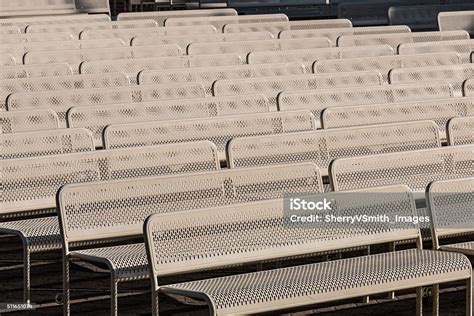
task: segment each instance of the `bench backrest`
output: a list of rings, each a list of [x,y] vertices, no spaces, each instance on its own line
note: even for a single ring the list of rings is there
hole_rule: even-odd
[[[5,34],[0,37],[0,44],[7,44],[22,43],[37,42],[60,41],[72,40],[73,36],[68,33],[62,32],[60,33],[48,33],[26,34]]]
[[[175,26],[208,25],[213,25],[220,32],[222,32],[223,28],[226,24],[239,23],[247,23],[270,22],[288,22],[288,17],[284,14],[263,14],[259,15],[254,15],[232,16],[222,16],[200,17],[177,17],[175,18],[171,17],[167,19],[164,23],[166,27]]]
[[[289,111],[287,112],[276,112],[247,114],[195,119],[165,121],[111,125],[104,130],[104,142],[106,148],[111,149],[135,146],[147,146],[161,144],[205,140],[209,140],[217,145],[220,160],[225,160],[225,149],[228,142],[236,137],[271,134],[278,134],[301,131],[315,130],[314,118],[309,111]]]
[[[35,131],[20,133],[12,133],[0,135],[0,141],[2,144],[2,159],[27,158],[27,157],[42,156],[90,151],[94,150],[93,141],[91,132],[83,128],[70,128],[66,129],[57,129],[42,131]]]
[[[454,52],[450,52],[446,53],[423,54],[413,55],[404,55],[369,57],[344,59],[324,60],[317,61],[314,65],[313,68],[314,73],[346,72],[376,70],[381,73],[386,83],[388,83],[389,72],[393,69],[398,68],[419,67],[423,67],[443,65],[452,65],[461,63],[460,56]],[[438,78],[433,78],[432,81],[441,80]],[[391,82],[394,83],[402,83],[400,82]]]
[[[279,33],[283,31],[287,31],[291,29],[290,22],[269,22],[247,23],[235,23],[227,24],[223,26],[223,33],[239,33],[246,32],[244,33],[251,32],[268,32],[272,34],[274,38],[278,38]]]
[[[401,69],[394,69],[390,71],[389,78],[390,83],[396,84],[399,83],[410,83],[424,81],[446,81],[450,83],[454,90],[454,95],[457,97],[463,97],[463,83],[468,79],[474,79],[474,64],[461,64],[459,65],[445,65],[430,67],[407,68]]]
[[[340,46],[358,46],[389,44],[395,51],[399,45],[405,43],[431,42],[436,41],[466,40],[469,39],[469,34],[465,31],[447,31],[445,32],[430,32],[408,33],[384,34],[371,34],[365,35],[343,36],[339,37],[337,44]]]
[[[213,92],[212,85],[217,80],[225,80],[249,78],[256,78],[281,76],[300,75],[305,74],[306,70],[302,64],[298,63],[286,63],[282,64],[271,64],[245,65],[222,67],[188,68],[184,69],[156,70],[141,71],[138,77],[139,84],[158,84],[190,82],[197,82],[202,83],[206,90],[207,95],[212,96]]]
[[[447,236],[463,233],[474,233],[474,177],[467,178],[434,182],[429,185],[426,191],[426,198],[429,210],[433,245],[433,249],[438,249],[440,245],[440,239]]]
[[[462,63],[469,63],[471,60],[470,56],[474,49],[474,40],[469,40],[445,41],[432,42],[414,43],[406,43],[399,45],[398,49],[399,55],[420,54],[442,52],[457,52],[461,57]]]
[[[96,147],[103,147],[103,142],[102,133],[107,125],[140,122],[172,120],[232,115],[248,113],[254,113],[269,112],[269,106],[268,100],[264,95],[257,94],[236,96],[189,99],[181,99],[135,103],[92,106],[74,107],[68,110],[67,115],[67,127],[85,127],[93,133]]]
[[[447,134],[448,144],[452,146],[461,145],[474,144],[474,110],[471,110],[471,114],[472,116],[451,118],[447,125]]]
[[[72,68],[68,64],[64,63],[57,63],[59,64],[39,65],[26,65],[4,66],[0,67],[0,80],[9,79],[32,78],[48,77],[57,76],[63,76],[72,75]]]
[[[464,30],[468,32],[472,35],[474,35],[474,26],[473,22],[474,16],[474,11],[462,11],[460,12],[442,12],[438,15],[438,19],[439,27],[441,31],[459,30]]]
[[[73,15],[61,15],[39,16],[23,18],[14,18],[2,19],[0,22],[0,26],[15,26],[19,28],[24,33],[26,28],[28,25],[41,24],[55,24],[74,23],[87,20],[89,22],[104,22],[111,21],[110,15],[106,14],[96,14],[92,15],[84,14],[77,14]]]
[[[350,86],[373,85],[381,85],[383,82],[381,75],[375,71],[369,71],[367,72],[339,73],[321,74],[309,74],[293,76],[286,76],[244,79],[222,80],[216,81],[213,86],[213,92],[215,96],[226,96],[251,93],[262,93],[268,98],[273,108],[276,108],[278,95],[283,92],[333,88]]]
[[[428,184],[433,181],[470,177],[474,176],[474,170],[473,166],[474,156],[474,145],[467,145],[463,146],[450,146],[441,148],[411,151],[359,157],[335,159],[330,166],[330,172],[331,182],[334,190],[338,191],[398,184],[408,185],[414,191],[424,192]]]
[[[39,110],[17,111],[0,111],[1,128],[2,134],[46,130],[55,129],[59,128],[59,119],[56,113],[50,109],[41,109]]]
[[[187,53],[190,55],[212,54],[225,53],[238,53],[245,54],[257,51],[275,51],[316,48],[325,48],[331,46],[330,41],[326,38],[312,38],[308,39],[280,39],[256,41],[225,42],[215,43],[192,43],[188,46]]]
[[[86,106],[104,104],[112,104],[138,102],[143,102],[156,100],[177,99],[196,98],[205,97],[205,91],[202,85],[198,83],[183,83],[185,84],[157,85],[125,86],[120,87],[96,89],[77,89],[54,91],[48,91],[24,93],[14,93],[9,96],[7,102],[7,106],[9,110],[15,110],[52,109],[58,114],[60,122],[60,126],[65,127],[66,121],[66,113],[69,108],[77,106]]]
[[[464,96],[468,97],[473,96],[474,96],[474,79],[468,79],[470,80],[466,80],[463,85],[463,92]]]
[[[17,64],[17,61],[16,60],[13,55],[9,54],[0,54],[0,66],[12,66]],[[21,59],[19,62],[18,60],[18,64],[21,64]]]
[[[313,164],[306,163],[284,166],[275,166],[271,168],[255,168],[235,170],[224,170],[172,176],[165,176],[142,179],[122,181],[111,181],[99,183],[73,184],[63,187],[58,194],[60,221],[63,231],[64,243],[66,247],[71,243],[89,240],[97,240],[105,238],[143,235],[143,223],[149,215],[157,213],[177,214],[185,210],[280,198],[286,194],[309,193],[321,193],[322,183],[318,168]],[[101,210],[92,206],[96,203],[102,204]]]
[[[5,109],[6,100],[11,93],[19,93],[45,91],[77,89],[87,89],[98,88],[117,87],[130,85],[130,80],[124,73],[109,73],[100,75],[92,74],[94,75],[58,76],[52,77],[30,78],[8,79],[0,80],[0,108]]]
[[[0,3],[0,17],[6,17],[26,15],[49,15],[71,13],[69,14],[77,13],[76,9],[75,0],[29,0],[17,1],[1,0]]]
[[[19,28],[15,26],[0,26],[0,34],[20,34],[21,32],[20,28]]]
[[[186,273],[203,270],[284,258],[302,256],[328,251],[407,239],[419,239],[419,230],[417,226],[410,223],[391,225],[380,223],[358,223],[355,229],[343,223],[326,222],[313,225],[309,223],[291,221],[291,214],[303,214],[303,212],[290,213],[287,199],[274,200],[172,213],[162,213],[151,216],[145,223],[145,236],[154,289],[158,289],[161,276]],[[310,200],[323,201],[332,201],[333,212],[342,216],[354,216],[354,214],[380,215],[381,210],[392,219],[397,215],[411,217],[415,215],[415,204],[411,192],[404,186],[376,188],[369,191],[362,191],[350,193],[328,193],[312,195]],[[189,247],[190,240],[196,241],[196,245]]]
[[[387,26],[365,27],[352,28],[352,27],[345,28],[323,29],[316,29],[294,30],[283,31],[279,34],[279,38],[284,39],[297,38],[320,37],[325,37],[331,40],[332,45],[336,47],[337,39],[341,36],[346,36],[366,34],[379,34],[402,33],[407,33],[411,32],[410,28],[404,25],[398,25],[396,26]]]
[[[17,159],[4,160],[1,167],[2,171],[3,196],[0,214],[24,212],[52,208],[56,207],[55,196],[60,187],[69,183],[91,182],[105,180],[134,178],[191,172],[215,170],[219,169],[216,153],[215,146],[208,142],[195,142],[195,143],[135,148],[129,148],[118,150],[106,150],[48,156]]]
[[[185,10],[158,12],[122,13],[118,14],[117,19],[119,21],[129,20],[150,19],[154,19],[160,26],[164,26],[164,23],[167,18],[176,17],[194,17],[217,16],[237,16],[237,10],[230,8],[221,8],[223,9],[201,10]]]
[[[318,29],[344,28],[352,27],[352,22],[347,19],[322,19],[320,20],[304,20],[290,21],[289,23],[292,30],[297,30]]]
[[[351,106],[377,104],[389,104],[411,101],[417,101],[441,99],[452,98],[453,94],[452,88],[450,84],[446,82],[423,82],[414,84],[387,85],[360,87],[302,91],[290,92],[284,92],[279,95],[277,100],[277,104],[280,111],[300,109],[310,110],[318,121],[324,109],[343,106]]]

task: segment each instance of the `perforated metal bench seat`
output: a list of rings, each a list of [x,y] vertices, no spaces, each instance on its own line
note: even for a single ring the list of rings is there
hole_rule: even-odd
[[[470,256],[474,256],[474,241],[470,241],[472,242],[466,242],[462,243],[452,244],[440,246],[440,250],[455,252],[462,253]]]
[[[465,256],[453,253],[443,253],[427,250],[408,250],[381,254],[286,268],[204,280],[163,286],[159,289],[165,294],[180,295],[208,300],[212,314],[216,315],[233,314],[248,314],[271,311],[350,298],[396,290],[407,289],[431,284],[435,282],[447,282],[469,278],[472,272],[471,264]]]

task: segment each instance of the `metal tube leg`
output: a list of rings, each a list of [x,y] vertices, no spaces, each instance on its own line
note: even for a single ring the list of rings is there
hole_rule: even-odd
[[[432,315],[435,316],[439,315],[439,286],[440,285],[436,284],[432,286]]]
[[[31,276],[30,265],[30,252],[28,244],[24,243],[23,263],[24,267],[23,268],[23,277],[24,281],[23,292],[23,299],[25,303],[29,303],[30,301]]]
[[[118,297],[117,299],[118,292],[117,294],[118,288],[118,283],[115,277],[115,275],[111,274],[111,313],[109,314],[116,316],[118,315]]]
[[[70,283],[70,272],[69,261],[67,256],[63,254],[63,296],[62,300],[63,306],[63,315],[66,316],[70,315],[70,287],[69,289]]]
[[[473,309],[474,301],[473,290],[474,284],[472,276],[471,278],[467,280],[466,285],[466,315],[468,316],[473,315]]]
[[[151,292],[152,298],[152,315],[154,316],[158,316],[159,314],[159,293],[158,289],[156,292],[154,288],[153,287]]]
[[[416,290],[416,315],[418,316],[422,316],[423,314],[423,289],[422,287],[418,287]]]

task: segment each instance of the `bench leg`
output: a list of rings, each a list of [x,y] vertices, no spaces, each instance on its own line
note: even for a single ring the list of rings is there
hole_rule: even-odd
[[[111,277],[111,311],[110,315],[112,315],[117,316],[118,314],[118,289],[118,283],[116,278],[114,274],[112,272]]]
[[[432,286],[432,315],[439,315],[439,286],[440,285],[436,284]]]
[[[154,316],[158,316],[159,314],[159,291],[152,288],[151,292],[152,298],[152,315]]]
[[[472,276],[471,278],[467,280],[466,285],[466,315],[469,316],[469,315],[473,315],[473,309],[474,301],[473,290],[474,284]]]
[[[23,290],[23,300],[25,303],[29,303],[30,301],[31,276],[30,263],[30,253],[29,246],[24,240],[23,243],[23,277],[24,281]]]
[[[63,295],[62,299],[63,309],[63,315],[65,316],[69,316],[70,314],[70,287],[69,289],[70,283],[70,270],[69,261],[67,255],[63,255]]]
[[[423,289],[422,287],[418,287],[416,290],[416,315],[418,316],[422,316],[423,314]]]

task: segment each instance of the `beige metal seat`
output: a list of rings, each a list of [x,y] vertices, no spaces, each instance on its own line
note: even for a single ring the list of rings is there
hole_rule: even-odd
[[[390,83],[398,84],[399,83],[411,83],[423,81],[447,81],[452,85],[455,97],[463,97],[463,83],[468,79],[474,79],[474,64],[461,64],[459,65],[445,65],[429,67],[410,68],[410,66],[403,69],[394,69],[390,71],[389,78]]]
[[[288,92],[284,92],[279,95],[277,101],[278,107],[280,111],[300,109],[310,110],[319,121],[321,113],[324,109],[344,106],[355,106],[377,104],[389,104],[412,101],[419,101],[453,98],[453,93],[451,85],[446,82],[421,82],[423,83],[391,85],[372,86],[331,89]]]
[[[208,172],[134,180],[105,182],[66,186],[58,193],[60,218],[63,234],[65,264],[64,271],[65,286],[64,295],[66,301],[65,308],[68,308],[69,286],[69,260],[74,259],[84,260],[90,263],[104,263],[109,267],[111,274],[111,306],[112,314],[117,314],[117,288],[119,283],[148,278],[149,274],[144,244],[132,244],[103,248],[93,248],[74,251],[74,244],[90,241],[96,241],[106,238],[121,238],[143,236],[143,222],[149,214],[164,213],[177,214],[185,210],[280,198],[287,194],[315,193],[322,192],[322,183],[318,168],[313,164],[307,163],[264,168],[254,168]],[[103,212],[107,212],[108,216],[104,217],[102,212],[92,207],[88,202],[99,203],[104,207]],[[70,212],[76,208],[80,212]],[[123,218],[127,218],[125,226]]]
[[[382,74],[385,82],[388,83],[389,72],[393,69],[398,68],[421,67],[425,67],[443,65],[448,65],[450,66],[462,63],[460,57],[456,52],[450,52],[448,53],[420,54],[416,55],[405,55],[366,57],[345,59],[323,60],[318,61],[314,64],[313,69],[314,73],[346,72],[376,70]],[[434,76],[431,81],[442,81],[444,80]],[[404,83],[395,81],[390,83]]]
[[[467,39],[469,40],[446,41],[429,42],[415,43],[407,43],[401,44],[398,48],[399,55],[418,54],[430,53],[443,52],[457,52],[461,57],[462,63],[469,63],[471,54],[474,50],[474,39]]]
[[[16,1],[0,0],[0,6],[1,10],[0,15],[2,18],[7,17],[12,17],[26,15],[39,15],[72,14],[80,12],[76,9],[75,0],[32,0]]]
[[[248,65],[243,65],[223,67],[212,67],[160,70],[146,70],[139,73],[138,78],[139,84],[165,84],[189,82],[199,82],[205,87],[207,95],[212,97],[213,93],[213,85],[216,80],[229,80],[249,78],[257,78],[283,76],[300,75],[305,74],[306,70],[302,64],[298,63],[285,63],[283,64],[270,64]],[[246,93],[254,93],[250,91]]]
[[[237,16],[237,10],[230,8],[223,8],[223,9],[201,10],[180,10],[176,11],[154,12],[127,13],[120,13],[117,17],[117,21],[131,20],[150,19],[154,19],[160,26],[164,26],[164,23],[167,18],[178,17],[199,17],[222,16]]]
[[[309,39],[280,39],[256,41],[225,42],[215,43],[192,43],[188,46],[187,53],[190,55],[212,54],[225,53],[238,53],[245,54],[258,51],[276,51],[315,48],[325,48],[331,46],[330,41],[326,38],[313,38]]]
[[[166,214],[156,214],[148,218],[144,228],[152,282],[154,316],[159,312],[159,294],[166,294],[185,303],[198,301],[202,304],[206,304],[210,315],[251,314],[264,313],[281,314],[284,309],[299,307],[382,293],[387,291],[417,288],[417,315],[422,315],[422,287],[435,283],[447,283],[460,279],[470,286],[472,269],[469,259],[462,254],[444,253],[422,249],[419,228],[411,223],[399,223],[392,225],[381,223],[358,223],[353,228],[344,223],[331,222],[314,224],[292,221],[292,213],[288,209],[288,200],[275,200]],[[294,256],[309,255],[325,251],[338,250],[353,246],[370,245],[386,242],[408,240],[417,239],[418,249],[414,249],[268,270],[264,271],[204,279],[196,277],[190,282],[170,284],[163,283],[163,276],[183,274],[213,269],[218,270],[231,265],[253,264],[257,262],[282,259]],[[348,215],[359,214],[378,215],[382,212],[389,217],[412,217],[414,213],[414,201],[408,189],[403,186],[377,188],[351,193],[330,193],[314,195],[312,199],[334,201],[332,206],[338,214]],[[472,294],[466,290],[466,310],[469,315],[472,311]],[[186,247],[190,240],[200,241],[192,247]]]
[[[137,102],[143,102],[157,100],[175,99],[198,98],[205,97],[205,91],[203,86],[198,83],[185,83],[184,84],[158,85],[125,86],[112,88],[92,89],[77,89],[54,91],[48,91],[24,93],[17,93],[11,94],[8,98],[7,106],[10,111],[22,110],[45,109],[52,109],[58,114],[61,128],[66,126],[66,113],[69,108],[80,106],[87,106],[103,104],[113,104]]]
[[[453,118],[448,122],[447,127],[447,134],[448,144],[452,146],[474,144],[474,111],[470,111],[472,116],[461,117],[457,117]]]
[[[230,168],[236,168],[300,162],[312,162],[321,168],[323,175],[327,176],[330,163],[335,159],[340,158],[397,152],[441,147],[437,124],[432,121],[415,122],[390,124],[315,131],[275,135],[235,138],[230,141],[227,147],[227,158]]]
[[[223,28],[226,24],[243,23],[249,23],[272,22],[288,22],[288,17],[284,14],[262,14],[258,15],[251,15],[233,16],[189,17],[171,17],[165,20],[165,27],[176,26],[207,25],[211,24],[219,31],[217,32],[222,32]]]
[[[271,134],[278,134],[301,131],[315,130],[314,118],[309,111],[289,111],[285,112],[257,113],[196,119],[192,119],[138,123],[111,125],[104,130],[104,140],[105,148],[111,149],[135,146],[147,146],[160,144],[206,140],[210,140],[217,145],[220,160],[225,160],[225,149],[228,142],[236,137]]]
[[[30,157],[51,155],[90,151],[94,149],[93,140],[91,132],[84,128],[70,128],[66,129],[57,129],[41,131],[34,131],[19,133],[9,133],[0,135],[0,141],[2,144],[2,159],[26,158]]]
[[[99,22],[104,22],[111,21],[110,15],[104,14],[96,14],[92,15],[84,14],[76,14],[74,15],[59,15],[55,16],[51,15],[47,16],[40,16],[28,17],[14,18],[2,19],[0,22],[0,26],[14,26],[19,27],[23,34],[27,26],[37,24],[54,24],[75,23],[80,21]]]
[[[0,37],[0,44],[9,44],[20,43],[35,42],[58,41],[72,40],[73,38],[71,34],[63,32],[59,33],[50,33],[28,34],[5,34]]]
[[[431,42],[438,41],[467,40],[470,38],[468,33],[465,31],[448,31],[444,32],[426,32],[408,33],[386,34],[372,34],[348,36],[342,36],[338,39],[337,44],[339,46],[358,46],[375,45],[388,44],[396,51],[399,45],[405,43]]]
[[[463,30],[467,31],[471,34],[474,34],[474,11],[461,11],[457,12],[441,12],[438,16],[438,22],[440,31]]]
[[[352,28],[352,22],[347,19],[323,19],[319,20],[304,20],[290,21],[290,30],[298,30],[319,29],[345,28]]]
[[[101,88],[125,86],[130,85],[130,79],[124,73],[109,73],[107,74],[95,75],[57,76],[52,77],[30,78],[6,79],[0,80],[0,108],[5,109],[6,101],[10,94],[15,93],[20,93],[44,91],[48,91],[74,89],[82,89]]]
[[[0,80],[9,79],[32,78],[48,77],[57,76],[63,76],[72,75],[72,68],[68,64],[64,63],[57,63],[59,64],[39,65],[26,65],[4,66],[0,66]]]
[[[254,94],[250,95],[245,95],[226,97],[183,99],[156,101],[136,103],[74,107],[68,110],[67,115],[67,127],[85,127],[93,133],[96,147],[103,147],[102,133],[106,126],[114,124],[118,124],[139,122],[158,121],[210,117],[242,114],[249,113],[260,113],[269,111],[268,99],[264,96],[259,94]]]
[[[17,62],[13,55],[9,54],[0,53],[0,66],[12,66],[17,64]],[[21,62],[20,60],[18,64],[21,64]]]
[[[383,83],[382,76],[376,71],[368,71],[366,72],[340,73],[320,74],[311,74],[292,76],[269,77],[261,78],[222,80],[216,81],[213,86],[213,92],[215,96],[227,96],[251,93],[262,93],[268,98],[273,109],[277,107],[277,99],[279,94],[288,91],[296,91],[322,89],[352,86],[359,86],[368,85],[366,86],[380,85]]]
[[[53,110],[47,109],[41,109],[37,110],[17,111],[0,111],[1,130],[2,134],[46,130],[55,129],[59,128],[59,119],[57,115]]]
[[[15,26],[0,26],[0,33],[3,34],[18,34],[22,33],[20,29],[21,28],[19,28]]]

